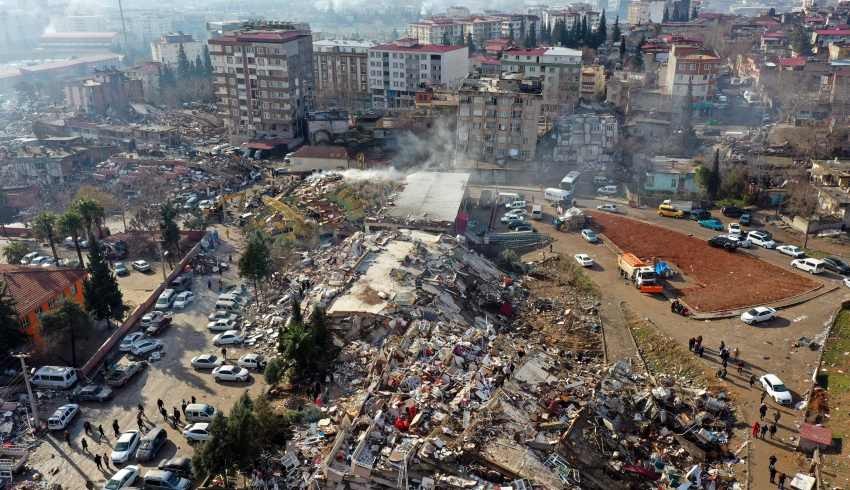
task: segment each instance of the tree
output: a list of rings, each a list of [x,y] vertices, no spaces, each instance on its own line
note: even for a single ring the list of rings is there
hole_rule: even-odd
[[[816,214],[818,207],[818,192],[812,185],[807,182],[798,182],[789,187],[788,198],[784,204],[784,209],[786,213],[792,216],[798,216],[808,218]]]
[[[272,260],[269,252],[268,239],[260,232],[255,232],[250,237],[243,253],[238,262],[239,268],[240,276],[253,282],[258,302],[259,300],[259,282],[268,277],[272,271]]]
[[[620,40],[619,50],[619,54],[621,62],[623,61],[625,57],[626,47],[626,43],[625,36],[622,36]]]
[[[513,24],[512,21],[509,25],[509,34],[508,36],[511,41],[515,40],[514,39],[514,31]]]
[[[697,139],[693,126],[693,91],[692,86],[689,82],[687,89],[682,115],[681,138],[680,145],[682,152],[686,155],[690,155],[693,151],[696,145]]]
[[[286,366],[281,358],[276,357],[269,360],[265,368],[263,373],[267,383],[272,386],[277,385],[282,380],[285,373]]]
[[[450,45],[452,44],[450,36],[448,31],[447,30],[443,32],[443,34],[441,42],[442,45]]]
[[[17,210],[8,203],[8,195],[4,192],[0,191],[0,227],[4,236],[7,236],[5,225],[14,221],[17,215]]]
[[[200,480],[210,475],[221,474],[232,468],[239,449],[233,446],[226,418],[220,410],[214,417],[209,427],[210,437],[195,453],[192,466]]]
[[[82,185],[77,191],[72,202],[76,202],[85,199],[92,200],[103,208],[104,213],[111,213],[121,211],[123,206],[120,200],[110,193],[99,188],[89,185]]]
[[[621,40],[622,32],[621,34],[621,29],[619,23],[619,17],[618,15],[615,19],[615,23],[612,30],[612,35],[611,37],[612,41],[616,42]]]
[[[469,54],[471,54],[477,50],[476,45],[474,41],[474,39],[471,32],[467,34],[466,39],[466,44],[468,48]]]
[[[63,300],[60,306],[56,309],[52,311],[41,315],[41,322],[42,328],[47,337],[62,338],[67,337],[69,341],[71,350],[71,367],[77,367],[77,357],[76,346],[77,340],[86,338],[91,334],[93,323],[90,317],[78,304],[68,300]]]
[[[53,256],[58,264],[59,258],[55,244],[55,234],[57,230],[57,222],[58,218],[53,212],[42,212],[33,219],[32,226],[35,237],[41,240],[47,240],[52,251]]]
[[[214,71],[214,68],[212,64],[211,58],[207,44],[204,44],[202,53],[204,70],[205,70],[207,76],[211,76]]]
[[[326,325],[324,314],[320,309],[315,309],[310,325],[306,325],[296,319],[294,310],[293,317],[279,337],[278,351],[287,363],[287,367],[292,369],[292,379],[297,382],[305,382],[315,379],[321,379],[330,367],[330,362],[335,356],[335,349]]]
[[[3,249],[3,255],[8,264],[20,264],[22,258],[27,254],[31,252],[31,249],[24,241],[14,240],[8,243]]]
[[[675,22],[681,21],[680,20],[681,15],[678,2],[674,2],[671,20]]]
[[[193,63],[193,78],[203,78],[207,76],[206,70],[200,53],[198,53]]]
[[[104,208],[98,203],[92,199],[84,198],[78,200],[73,203],[73,207],[79,215],[81,219],[90,244],[94,244],[97,240],[97,236],[94,232],[95,227],[99,230],[100,224],[105,215]]]
[[[179,245],[180,239],[180,232],[175,219],[177,215],[177,211],[171,202],[165,202],[160,207],[160,237],[164,249],[170,253],[170,256],[179,257],[181,253]]]
[[[607,23],[605,10],[603,10],[601,14],[598,27],[595,36],[594,48],[597,48],[607,42]]]
[[[259,433],[257,421],[253,411],[253,401],[245,391],[242,396],[235,402],[227,419],[230,443],[237,449],[233,463],[241,471],[246,472],[254,465],[262,450],[257,437]]]
[[[536,30],[533,25],[529,30],[525,43],[527,48],[535,48],[537,45]]]
[[[265,396],[261,395],[254,402],[253,408],[257,423],[258,431],[258,442],[261,447],[285,447],[291,435],[291,424],[288,418],[275,412],[274,409]]]
[[[721,186],[720,161],[719,149],[716,149],[712,166],[711,172],[708,176],[706,191],[708,198],[713,201],[716,200],[719,194]]]
[[[662,21],[663,23],[667,23],[670,19],[668,7],[666,5],[664,8]]]
[[[798,24],[794,28],[790,37],[790,43],[793,50],[799,56],[808,57],[812,55],[812,48],[810,38],[802,26]]]
[[[581,25],[581,30],[578,40],[579,46],[587,46],[591,45],[591,32],[588,25],[587,16],[582,16]]]
[[[179,78],[183,81],[188,80],[191,76],[192,72],[190,62],[186,54],[184,47],[181,42],[178,49],[177,64],[177,74]]]
[[[69,209],[59,217],[58,226],[63,235],[69,235],[71,236],[78,256],[80,268],[85,267],[79,242],[79,236],[80,232],[83,228],[83,223],[82,219],[77,211],[73,209]]]
[[[126,308],[123,301],[123,297],[114,274],[106,262],[102,253],[100,244],[94,243],[90,246],[88,268],[88,276],[84,281],[84,298],[86,308],[96,320],[102,321],[119,320],[123,318]]]
[[[0,349],[5,353],[10,353],[25,343],[28,337],[24,330],[17,312],[15,300],[8,293],[7,284],[0,282]]]
[[[768,12],[768,16],[771,17],[776,17],[776,9],[773,7],[771,7]]]

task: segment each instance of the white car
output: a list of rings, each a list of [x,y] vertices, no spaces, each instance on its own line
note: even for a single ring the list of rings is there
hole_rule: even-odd
[[[185,291],[178,294],[172,306],[176,309],[184,309],[194,301],[194,293],[190,291]]]
[[[182,432],[184,436],[190,443],[194,442],[207,441],[212,437],[209,431],[209,423],[195,423],[185,428]]]
[[[792,260],[790,264],[791,266],[803,271],[808,272],[811,274],[818,274],[822,273],[825,269],[825,265],[824,261],[818,259],[810,258],[801,258]]]
[[[223,361],[213,354],[202,354],[192,358],[191,363],[192,366],[197,369],[213,369],[218,367],[222,365]]]
[[[236,330],[228,330],[228,331],[218,334],[213,337],[213,344],[217,346],[236,344],[241,344],[244,340],[243,336]]]
[[[142,317],[140,325],[144,328],[150,326],[159,322],[163,320],[165,316],[165,313],[161,311],[153,311],[148,313],[147,313]]]
[[[221,318],[208,323],[208,330],[216,332],[224,332],[234,330],[238,327],[235,320],[223,318]]]
[[[264,369],[266,363],[264,358],[259,354],[253,353],[249,353],[240,357],[236,365],[243,368],[250,369],[260,371]]]
[[[159,340],[155,339],[150,339],[146,338],[139,341],[131,347],[130,353],[135,356],[142,356],[151,352],[161,349],[163,345]]]
[[[147,272],[151,270],[151,266],[150,265],[147,261],[143,260],[137,260],[132,262],[132,267],[136,270],[140,272]]]
[[[516,222],[525,223],[526,219],[525,215],[519,214],[507,214],[507,213],[501,217],[500,220],[501,223],[507,223]]]
[[[171,307],[175,297],[176,291],[172,289],[166,289],[161,293],[156,302],[154,306],[155,310],[167,310]]]
[[[728,226],[728,231],[729,235],[732,235],[739,236],[743,234],[742,226],[738,223],[730,223]]]
[[[138,430],[131,430],[121,434],[117,440],[110,457],[111,461],[115,464],[120,464],[127,463],[134,455],[138,447],[140,440],[140,435]]]
[[[136,331],[127,334],[122,340],[119,346],[119,352],[130,352],[135,344],[144,337],[144,333],[140,331]]]
[[[31,261],[36,258],[40,256],[40,252],[31,252],[25,255],[24,255],[20,261],[21,264],[24,265],[30,264]]]
[[[599,241],[598,235],[592,230],[590,229],[582,229],[580,233],[583,238],[588,242],[591,243],[595,243]]]
[[[786,405],[790,406],[792,404],[793,398],[790,392],[781,380],[774,374],[765,374],[759,378],[760,382],[767,393],[777,403],[781,405]]]
[[[620,212],[618,207],[614,204],[604,204],[597,206],[597,210],[613,213],[618,213]]]
[[[759,231],[750,231],[747,235],[747,239],[752,243],[759,246],[767,249],[771,249],[776,247],[776,242],[767,234],[763,232]]]
[[[760,306],[751,309],[741,314],[741,321],[749,325],[773,319],[777,313],[776,309],[769,307]]]
[[[583,267],[590,267],[594,265],[594,262],[592,258],[586,254],[580,253],[574,255],[576,262]]]
[[[795,258],[801,258],[805,256],[805,252],[797,246],[791,245],[782,245],[776,247],[776,250],[783,254],[788,255]]]
[[[617,194],[617,186],[615,185],[607,185],[597,189],[597,193],[599,194],[608,195],[613,195]]]
[[[235,321],[239,318],[239,315],[229,312],[225,310],[215,310],[214,312],[208,315],[208,320],[212,322],[213,321],[221,319],[229,319]]]
[[[740,234],[730,234],[726,235],[719,235],[735,243],[736,248],[743,248],[748,249],[752,247],[752,243],[749,239],[744,237],[744,235]]]
[[[213,377],[216,381],[234,381],[245,382],[250,378],[250,374],[247,369],[231,365],[224,365],[216,368],[212,371]]]
[[[110,477],[110,479],[104,484],[103,489],[106,490],[119,490],[131,487],[139,477],[139,467],[135,465],[128,465],[121,469]]]
[[[844,285],[848,287],[850,287],[850,277],[845,277],[843,280]]]
[[[508,209],[525,209],[527,206],[527,202],[523,200],[514,200],[516,201],[509,202],[505,204],[505,208]]]

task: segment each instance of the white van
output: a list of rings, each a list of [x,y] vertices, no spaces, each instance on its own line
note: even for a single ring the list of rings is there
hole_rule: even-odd
[[[241,309],[241,305],[233,301],[227,300],[218,300],[215,304],[215,310],[220,310],[229,312],[233,313],[237,312]]]
[[[177,294],[176,289],[166,289],[161,293],[156,302],[155,306],[155,310],[166,310],[171,307]]]
[[[498,203],[503,204],[515,201],[522,200],[521,196],[517,193],[505,192],[498,192]]]
[[[538,221],[543,219],[542,205],[533,205],[530,218]]]
[[[68,404],[58,407],[48,419],[47,424],[49,430],[64,430],[79,412],[79,405],[75,404]]]
[[[205,404],[197,403],[187,405],[185,415],[188,422],[211,422],[217,412],[213,406]]]
[[[33,372],[30,381],[32,385],[46,388],[63,389],[67,389],[71,387],[77,382],[78,378],[76,370],[70,367],[44,366]]]
[[[544,191],[544,198],[545,200],[557,203],[564,203],[568,205],[571,198],[571,192],[563,189],[555,188],[546,188]]]
[[[799,259],[791,260],[791,265],[794,267],[812,274],[819,274],[823,272],[825,268],[825,262],[821,260],[813,258],[803,258]]]

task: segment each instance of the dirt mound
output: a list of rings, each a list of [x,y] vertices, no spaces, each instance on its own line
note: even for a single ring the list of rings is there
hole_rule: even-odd
[[[798,295],[818,287],[820,283],[783,269],[741,252],[736,253],[710,247],[705,240],[693,237],[664,228],[626,218],[603,213],[591,213],[600,230],[620,248],[644,258],[656,257],[674,264],[682,274],[688,276],[690,285],[678,291],[688,305],[697,311],[708,312],[741,308],[753,305],[768,303]]]

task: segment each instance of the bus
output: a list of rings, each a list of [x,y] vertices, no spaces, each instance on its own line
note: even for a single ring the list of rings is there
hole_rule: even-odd
[[[573,194],[574,194],[577,181],[580,175],[579,171],[570,171],[561,181],[559,187],[564,190],[566,190]]]

